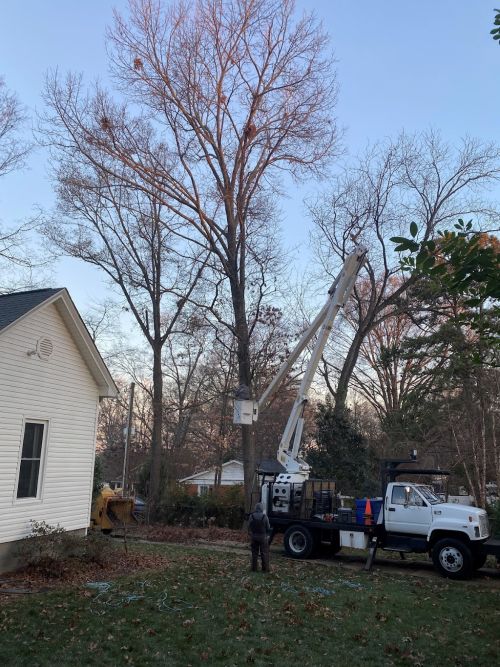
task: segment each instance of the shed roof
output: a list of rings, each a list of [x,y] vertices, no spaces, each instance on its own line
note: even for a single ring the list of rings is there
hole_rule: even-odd
[[[0,295],[0,336],[8,329],[30,313],[51,304],[55,306],[73,338],[99,389],[100,396],[116,397],[118,391],[109,371],[70,296],[66,288],[48,288]]]
[[[200,472],[194,474],[179,480],[179,484],[185,482],[189,480],[194,480],[198,478],[203,478],[207,475],[214,473],[216,467],[214,466],[207,470]],[[243,468],[243,464],[240,460],[233,459],[222,464],[221,468],[226,468],[232,464],[236,464],[242,468]]]

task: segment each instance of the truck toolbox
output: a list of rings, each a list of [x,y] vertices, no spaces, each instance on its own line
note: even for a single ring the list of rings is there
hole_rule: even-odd
[[[366,549],[368,545],[368,535],[362,532],[356,531],[348,531],[340,530],[340,544],[341,546],[359,549]]]

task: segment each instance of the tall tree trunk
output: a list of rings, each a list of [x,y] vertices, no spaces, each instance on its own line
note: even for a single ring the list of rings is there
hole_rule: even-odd
[[[238,377],[240,386],[248,387],[248,396],[252,399],[250,360],[250,345],[245,303],[244,290],[242,286],[232,282],[231,286],[234,312],[235,316],[235,326],[237,341]],[[255,472],[255,451],[252,425],[242,425],[242,453],[244,472],[245,504],[247,511],[250,511],[251,495]]]
[[[153,516],[157,513],[158,505],[160,500],[161,492],[160,484],[161,480],[162,446],[163,399],[163,381],[161,360],[162,344],[161,339],[156,339],[153,344],[153,399],[152,403],[153,419],[151,450],[150,479],[150,491],[149,495],[151,511]]]
[[[339,378],[335,395],[335,400],[334,413],[335,417],[343,417],[346,409],[347,394],[351,377],[356,365],[362,343],[367,333],[367,329],[361,327],[356,333],[350,347],[343,365]]]
[[[493,464],[494,476],[495,481],[497,485],[497,493],[500,493],[500,448],[498,444],[496,426],[496,421],[495,406],[492,406],[491,413],[491,427],[492,449]],[[498,377],[496,386],[498,390],[498,388]]]

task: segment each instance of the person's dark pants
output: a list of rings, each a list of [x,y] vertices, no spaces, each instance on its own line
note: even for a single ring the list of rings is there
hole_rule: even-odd
[[[262,572],[269,572],[269,544],[267,535],[253,535],[251,540],[252,562],[252,571],[257,571],[258,567],[258,559],[260,555],[262,563]]]

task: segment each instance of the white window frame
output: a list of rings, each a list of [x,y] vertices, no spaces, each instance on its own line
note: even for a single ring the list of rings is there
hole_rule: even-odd
[[[47,445],[49,434],[50,424],[50,420],[46,419],[25,417],[22,422],[22,427],[20,437],[19,453],[16,480],[13,497],[13,502],[17,504],[23,504],[37,502],[41,502],[43,498],[43,491],[45,474],[45,464]],[[42,445],[40,456],[40,463],[38,475],[37,490],[36,496],[17,498],[19,484],[22,458],[23,445],[26,426],[27,423],[42,424],[44,427]]]

